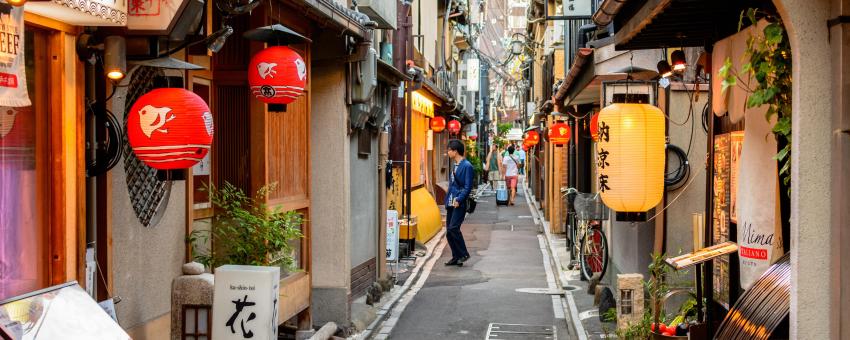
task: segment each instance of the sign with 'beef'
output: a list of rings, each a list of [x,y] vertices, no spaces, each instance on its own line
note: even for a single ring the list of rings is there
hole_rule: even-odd
[[[0,106],[13,107],[19,107],[30,106],[31,102],[28,96],[27,89],[25,69],[25,63],[23,7],[13,7],[8,14],[0,12]]]

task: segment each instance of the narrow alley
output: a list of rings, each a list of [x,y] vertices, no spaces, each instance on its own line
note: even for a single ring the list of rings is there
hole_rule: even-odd
[[[403,310],[395,309],[374,339],[567,339],[568,329],[560,297],[548,293],[557,290],[551,268],[546,267],[550,262],[540,227],[536,225],[524,195],[519,192],[515,206],[496,206],[493,195],[480,198],[476,212],[468,216],[461,229],[472,257],[461,267],[444,265],[451,257],[451,252],[443,238],[436,249],[442,249],[424,284]]]

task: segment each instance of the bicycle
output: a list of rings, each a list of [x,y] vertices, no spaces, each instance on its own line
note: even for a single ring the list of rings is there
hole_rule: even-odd
[[[601,227],[601,221],[608,219],[608,208],[602,203],[598,194],[581,193],[573,188],[562,188],[561,192],[566,196],[572,194],[576,195],[573,204],[574,209],[570,213],[575,219],[575,227],[570,226],[568,233],[568,245],[573,261],[578,263],[572,266],[579,268],[584,279],[589,280],[596,275],[600,281],[606,272],[609,261],[607,238]]]

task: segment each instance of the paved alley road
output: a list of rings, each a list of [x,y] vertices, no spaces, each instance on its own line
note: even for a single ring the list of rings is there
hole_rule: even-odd
[[[422,339],[487,339],[489,330],[489,339],[555,339],[557,336],[537,334],[549,332],[558,333],[557,338],[564,339],[566,334],[565,323],[561,312],[556,313],[551,295],[518,292],[517,289],[538,288],[545,291],[548,287],[547,276],[537,230],[524,197],[518,194],[516,206],[496,208],[494,196],[481,198],[475,213],[468,216],[462,228],[471,257],[463,267],[442,265],[452,257],[448,246],[444,247],[441,257],[433,268],[425,284],[400,316],[388,338],[409,340]],[[518,326],[534,325],[547,327]]]

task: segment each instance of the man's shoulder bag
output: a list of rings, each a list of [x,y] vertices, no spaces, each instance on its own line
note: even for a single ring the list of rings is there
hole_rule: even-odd
[[[466,199],[465,206],[466,204],[466,212],[471,214],[475,211],[477,203],[477,199],[471,190]],[[458,186],[463,187],[461,183],[458,182],[458,180],[457,176],[453,176],[453,178],[455,182]],[[473,167],[472,171],[475,171]]]
[[[514,156],[509,156],[514,162],[517,166],[518,169],[523,169],[524,167],[524,163],[520,162],[513,157]]]

